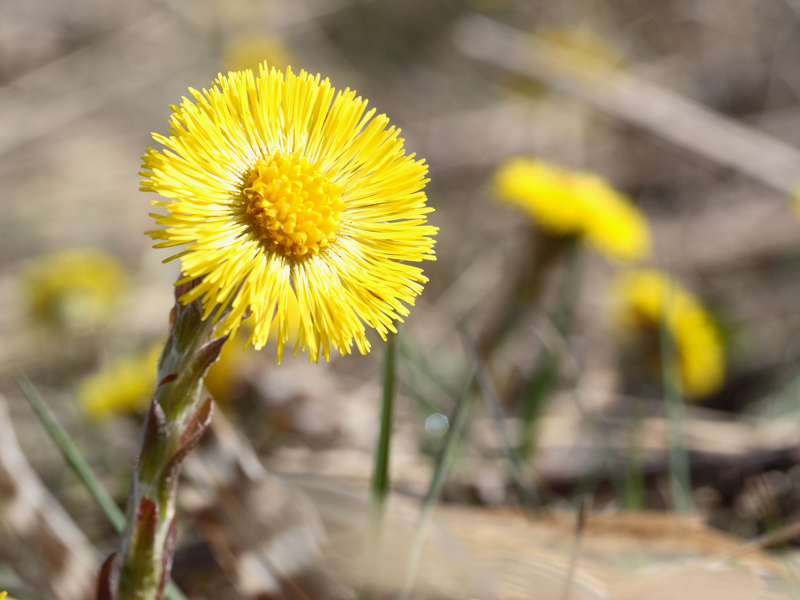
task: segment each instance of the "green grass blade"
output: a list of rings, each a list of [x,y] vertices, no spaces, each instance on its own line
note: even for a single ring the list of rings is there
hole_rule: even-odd
[[[523,404],[522,411],[522,433],[518,448],[518,452],[523,460],[529,460],[536,444],[536,426],[541,415],[546,400],[550,392],[558,380],[559,370],[556,358],[552,351],[547,347],[543,347],[540,360],[532,376],[523,387],[521,398]]]
[[[645,507],[645,488],[642,449],[642,400],[636,399],[632,416],[630,421],[625,466],[625,477],[624,508],[629,511],[642,511]]]
[[[408,336],[404,335],[398,341],[398,354],[407,370],[413,371],[418,378],[433,387],[437,392],[453,399],[457,398],[460,391],[461,374],[459,374],[457,383],[449,380],[440,373],[435,372],[433,366],[435,364],[432,356],[425,353],[416,345],[410,342]]]
[[[167,584],[165,591],[165,595],[168,600],[188,600],[188,599],[172,579]]]
[[[516,445],[512,444],[505,423],[505,415],[494,384],[485,361],[475,341],[465,330],[461,329],[463,341],[475,369],[477,384],[486,406],[505,451],[511,468],[511,472],[523,503],[532,513],[537,511],[543,506],[535,490],[530,488],[525,484],[522,471],[522,460],[517,449]]]
[[[403,372],[398,372],[398,385],[404,385],[409,391],[412,398],[416,401],[421,412],[425,414],[445,412],[445,407],[455,406],[455,394],[451,394],[429,371],[428,365],[430,361],[418,351],[410,349],[410,345],[405,336],[398,340],[398,360],[403,362],[404,368]]]
[[[104,513],[117,534],[121,534],[125,526],[125,518],[124,514],[98,480],[77,447],[59,422],[57,418],[28,377],[21,371],[16,371],[15,380],[38,416],[50,436],[62,453],[66,461],[76,474],[94,500]]]
[[[421,556],[424,539],[424,535],[432,510],[440,495],[457,443],[460,438],[468,415],[471,402],[471,396],[475,375],[475,371],[473,366],[466,380],[454,414],[443,446],[437,460],[434,473],[428,491],[424,500],[408,559],[403,587],[397,600],[407,600],[413,588]]]

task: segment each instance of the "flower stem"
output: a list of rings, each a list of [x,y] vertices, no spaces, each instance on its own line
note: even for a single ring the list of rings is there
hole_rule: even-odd
[[[519,454],[524,460],[528,460],[535,449],[536,439],[536,427],[548,396],[558,382],[560,374],[559,355],[549,346],[544,343],[538,363],[523,385],[521,393],[523,426],[519,448]],[[569,335],[581,286],[581,245],[577,238],[572,238],[561,251],[566,254],[562,272],[556,307],[551,319],[555,334],[566,341]]]
[[[177,299],[191,289],[195,282],[176,286],[176,303],[171,315],[171,331],[158,365],[158,384],[143,427],[141,452],[135,470],[127,508],[127,524],[123,536],[118,569],[117,595],[119,600],[159,600],[163,595],[170,573],[175,541],[177,484],[183,461],[210,424],[213,403],[211,398],[201,399],[202,381],[208,369],[217,359],[227,336],[214,339],[214,319],[204,319],[198,300],[185,306]]]
[[[530,259],[526,265],[520,272],[502,310],[497,313],[501,316],[479,335],[478,345],[482,355],[488,360],[515,326],[537,303],[546,284],[551,272],[566,248],[575,240],[571,237],[553,236],[531,228],[532,252]]]
[[[668,454],[670,473],[670,487],[673,510],[678,513],[688,514],[693,511],[691,479],[690,468],[684,433],[684,401],[677,348],[670,327],[673,313],[674,291],[671,287],[662,302],[666,308],[660,321],[660,349],[663,390],[668,428]]]
[[[380,421],[380,429],[372,483],[372,494],[378,509],[384,501],[389,489],[389,463],[391,432],[393,420],[393,409],[395,390],[396,338],[396,334],[389,334],[387,339],[386,352],[384,359],[382,378],[382,403]]]
[[[396,347],[396,334],[390,333],[387,337],[387,343],[384,358],[382,376],[382,397],[379,435],[376,449],[369,508],[365,554],[365,570],[363,587],[360,597],[365,598],[371,597],[375,590],[380,566],[378,558],[381,543],[380,539],[386,498],[390,488],[389,471],[390,445],[393,422],[393,409],[395,393]]]

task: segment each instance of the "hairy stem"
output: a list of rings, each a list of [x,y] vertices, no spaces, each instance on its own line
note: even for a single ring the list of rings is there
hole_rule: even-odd
[[[171,331],[158,365],[158,384],[143,427],[141,451],[135,470],[127,508],[127,522],[117,566],[117,595],[120,600],[159,600],[163,595],[170,573],[175,540],[177,483],[183,461],[210,424],[213,400],[201,396],[203,379],[208,369],[217,359],[227,337],[214,338],[214,319],[202,319],[202,310],[197,300],[185,306],[177,299],[194,286],[192,282],[176,286],[176,303],[171,315]]]

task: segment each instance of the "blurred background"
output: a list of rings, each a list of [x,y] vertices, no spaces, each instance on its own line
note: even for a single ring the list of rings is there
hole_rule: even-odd
[[[0,459],[0,586],[23,598],[88,598],[93,569],[118,545],[115,533],[49,439],[15,380],[23,371],[46,400],[114,499],[124,507],[143,415],[155,382],[154,366],[166,333],[178,263],[160,264],[171,253],[150,248],[150,196],[139,191],[141,157],[189,87],[207,89],[220,72],[269,65],[323,74],[338,89],[353,88],[403,131],[407,151],[428,160],[437,260],[424,266],[430,281],[398,334],[398,395],[390,477],[399,503],[413,513],[427,493],[460,399],[473,397],[441,494],[440,528],[456,537],[455,547],[498,551],[482,582],[491,592],[415,587],[417,597],[525,597],[542,564],[555,565],[538,588],[542,597],[604,597],[594,587],[658,562],[710,555],[767,532],[784,531],[800,513],[800,227],[794,196],[800,177],[800,10],[797,0],[296,0],[131,0],[0,2],[0,396],[3,407]],[[241,431],[236,439],[268,468],[294,482],[263,497],[229,495],[256,545],[273,538],[260,510],[276,493],[311,499],[328,532],[321,555],[341,586],[318,597],[352,597],[357,576],[338,562],[358,552],[343,523],[361,523],[377,433],[384,343],[374,335],[372,353],[310,365],[304,353],[275,365],[275,348],[243,350],[245,337],[231,342],[206,382],[223,415]],[[499,183],[499,170],[519,156],[558,166],[561,178],[598,176],[641,212],[643,251],[620,258],[582,229],[554,230]],[[189,468],[174,577],[191,598],[303,597],[244,583],[242,529],[226,528],[209,513],[214,497],[198,465]],[[575,509],[589,498],[596,514],[637,521],[610,521],[611,538],[586,529],[596,571],[582,583],[574,571]],[[793,547],[783,544],[780,557],[759,555],[762,567],[782,581],[796,581]],[[703,580],[692,588],[756,596],[768,587],[727,587]],[[68,585],[42,566],[45,555],[76,580]],[[625,277],[636,273],[654,276],[637,293]],[[298,512],[297,523],[313,529],[319,517]],[[484,559],[465,553],[452,572]],[[327,516],[335,503],[340,519],[333,534]],[[504,573],[522,560],[526,570],[516,579]],[[217,483],[239,471],[223,462]],[[476,368],[480,385],[461,392]]]

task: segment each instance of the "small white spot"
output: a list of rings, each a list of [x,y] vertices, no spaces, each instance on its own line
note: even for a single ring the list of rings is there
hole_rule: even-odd
[[[445,434],[449,428],[449,422],[448,417],[440,413],[435,413],[428,416],[425,422],[425,429],[431,436],[440,436]]]

